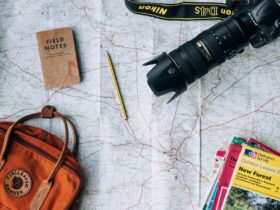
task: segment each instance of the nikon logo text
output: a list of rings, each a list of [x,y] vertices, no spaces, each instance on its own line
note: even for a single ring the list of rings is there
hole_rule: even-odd
[[[199,6],[195,7],[195,14],[203,16],[208,16],[206,15],[214,16],[218,16],[218,7],[214,6],[209,7],[203,6]]]
[[[232,10],[228,9],[221,9],[221,14],[225,14],[229,16],[235,15],[234,14],[234,12]]]
[[[168,9],[156,6],[144,5],[142,5],[138,7],[139,10],[152,11],[154,13],[162,15],[166,15],[166,14],[168,11]]]

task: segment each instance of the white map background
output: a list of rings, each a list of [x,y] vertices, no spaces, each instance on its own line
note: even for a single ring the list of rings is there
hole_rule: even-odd
[[[56,106],[59,111],[68,115],[76,123],[80,135],[79,158],[85,177],[84,189],[79,200],[80,209],[146,209],[198,209],[198,205],[202,202],[210,182],[215,150],[226,147],[234,135],[246,137],[255,137],[280,150],[280,60],[280,40],[258,50],[249,48],[241,55],[213,70],[202,79],[190,86],[187,92],[170,104],[166,104],[171,95],[158,98],[153,95],[146,82],[146,73],[151,69],[141,66],[145,61],[164,51],[169,51],[200,33],[216,21],[168,22],[147,17],[134,15],[127,10],[122,0],[112,1],[106,0],[0,0],[0,120],[14,120],[24,115],[40,110],[43,105],[50,104]],[[82,83],[68,88],[45,92],[42,78],[35,32],[72,25],[75,34],[79,57]],[[106,49],[110,52],[114,62],[127,109],[129,118],[126,123],[122,120],[105,55]],[[55,123],[47,123],[46,128],[50,126],[52,132],[63,135],[62,129]],[[41,125],[40,120],[31,124]]]

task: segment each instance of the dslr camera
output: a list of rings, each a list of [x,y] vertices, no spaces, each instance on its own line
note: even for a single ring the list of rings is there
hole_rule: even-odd
[[[243,52],[245,47],[250,44],[255,48],[259,48],[268,44],[277,38],[280,34],[280,0],[239,0],[239,2],[231,0],[230,8],[234,8],[234,15],[227,18],[201,33],[192,40],[185,43],[169,53],[164,53],[143,65],[155,64],[154,68],[147,74],[148,84],[155,94],[158,96],[174,91],[175,95],[170,100],[172,100],[186,90],[188,85],[200,78],[213,68],[234,57],[234,56]]]

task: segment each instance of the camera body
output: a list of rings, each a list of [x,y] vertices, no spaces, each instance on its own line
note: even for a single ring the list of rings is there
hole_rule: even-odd
[[[279,8],[278,9],[273,9],[275,6],[275,2],[277,3],[279,7],[280,2],[280,1],[277,1],[273,0],[269,2],[265,1],[253,0],[251,0],[247,7],[248,14],[249,14],[256,25],[258,29],[257,28],[257,33],[253,35],[250,37],[250,41],[251,45],[255,48],[258,48],[264,46],[268,44],[274,40],[277,39],[280,34],[280,12]]]
[[[252,0],[248,1],[244,0],[229,0],[235,12],[234,15],[218,23],[201,33],[193,39],[180,46],[168,54],[164,53],[144,65],[156,64],[152,70],[147,75],[149,85],[156,95],[162,95],[174,90],[175,94],[170,101],[187,89],[187,85],[200,78],[213,68],[221,64],[227,60],[244,51],[244,48],[250,44],[255,48],[259,48],[268,44],[279,37],[280,33],[280,0]]]

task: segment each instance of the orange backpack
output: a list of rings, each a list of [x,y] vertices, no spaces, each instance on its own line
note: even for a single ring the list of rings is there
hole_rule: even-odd
[[[73,153],[76,149],[77,137],[75,129],[71,121],[59,113],[51,106],[45,106],[41,112],[28,115],[13,123],[9,122],[0,122],[0,210],[64,210],[68,209],[72,206],[73,202],[77,196],[81,186],[81,173],[80,167],[73,154],[68,148],[68,124],[73,129],[74,145]],[[21,124],[28,120],[36,118],[59,118],[63,121],[65,130],[65,135],[64,144],[58,137],[39,128]]]

